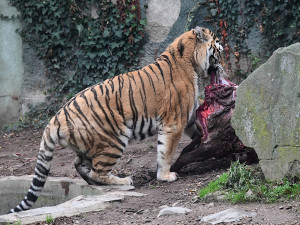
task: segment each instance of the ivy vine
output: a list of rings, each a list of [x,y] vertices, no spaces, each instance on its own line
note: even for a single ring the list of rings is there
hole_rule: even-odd
[[[74,94],[87,87],[113,76],[127,71],[136,69],[138,65],[138,56],[142,51],[144,27],[146,23],[145,19],[141,19],[141,10],[139,0],[118,0],[114,3],[109,0],[87,0],[83,1],[73,0],[58,1],[54,0],[10,0],[11,5],[15,6],[21,13],[21,20],[24,27],[20,32],[24,40],[30,44],[36,51],[39,57],[46,61],[47,75],[51,83],[51,88],[47,91],[48,103],[48,107],[56,111],[66,99],[71,98]]]
[[[189,15],[186,27],[186,29],[190,29],[189,24],[192,24],[196,13],[199,13],[199,8],[206,7],[210,15],[206,17],[206,21],[209,21],[213,23],[218,35],[221,39],[225,52],[225,57],[228,67],[231,68],[230,56],[231,52],[235,59],[237,71],[239,70],[239,62],[241,54],[248,55],[250,60],[258,58],[250,54],[250,50],[246,42],[250,31],[254,26],[258,27],[264,39],[264,52],[266,53],[265,57],[269,57],[273,51],[280,47],[284,47],[296,42],[300,42],[300,1],[296,0],[278,0],[274,1],[252,0],[199,0],[197,4],[192,9]]]

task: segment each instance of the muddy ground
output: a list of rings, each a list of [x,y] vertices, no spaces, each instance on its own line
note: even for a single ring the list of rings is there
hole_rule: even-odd
[[[170,183],[162,182],[158,182],[150,176],[156,170],[156,137],[128,146],[123,157],[113,172],[123,176],[128,175],[132,176],[134,181],[135,191],[147,194],[145,197],[127,197],[124,201],[112,203],[110,208],[104,211],[88,213],[78,216],[59,218],[55,219],[53,224],[156,224],[204,224],[200,222],[201,217],[233,207],[253,212],[257,212],[257,216],[253,218],[247,218],[231,224],[300,224],[300,203],[295,201],[281,202],[273,204],[254,203],[238,204],[235,205],[227,202],[216,202],[210,203],[198,202],[194,202],[198,189],[204,186],[228,169],[230,163],[227,159],[217,160],[213,159],[206,162],[192,164],[185,168],[179,175],[179,179],[175,182]],[[43,130],[27,129],[22,131],[11,133],[1,133],[0,142],[0,176],[23,175],[33,174],[37,154],[40,140]],[[75,177],[79,177],[73,166],[73,160],[75,156],[71,150],[58,148],[55,152],[50,176]],[[158,213],[163,205],[186,207],[193,211],[186,215],[179,215],[165,216],[157,218]],[[179,155],[180,151],[191,141],[185,135],[181,140],[175,158]]]

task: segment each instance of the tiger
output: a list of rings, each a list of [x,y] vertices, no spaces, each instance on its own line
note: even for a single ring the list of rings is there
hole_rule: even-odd
[[[223,49],[217,37],[208,28],[196,27],[184,33],[174,40],[160,56],[151,64],[146,66],[139,70],[118,75],[96,84],[78,93],[65,104],[48,123],[43,132],[36,164],[34,176],[27,194],[18,206],[10,210],[9,214],[29,209],[36,201],[43,188],[49,173],[54,150],[56,146],[72,149],[76,154],[74,162],[74,167],[83,179],[90,185],[129,185],[134,184],[130,176],[121,178],[111,173],[112,168],[123,154],[125,148],[131,140],[142,140],[157,133],[157,170],[156,174],[157,180],[171,182],[176,180],[178,175],[174,172],[169,172],[173,156],[183,132],[192,138],[198,132],[195,122],[195,112],[199,105],[198,100],[199,91],[198,86],[199,80],[209,77],[213,71],[220,76],[224,70],[222,66],[222,53]]]

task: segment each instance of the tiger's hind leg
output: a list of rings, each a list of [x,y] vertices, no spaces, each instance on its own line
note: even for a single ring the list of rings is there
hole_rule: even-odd
[[[107,184],[128,185],[133,184],[132,178],[128,177],[122,178],[115,176],[111,174],[112,167],[116,164],[117,160],[122,156],[123,149],[122,152],[119,148],[107,147],[104,149],[100,149],[96,152],[92,158],[91,163],[92,161],[92,167],[90,172],[88,176],[90,180],[88,181],[98,184]]]
[[[78,155],[77,155],[75,159],[74,164],[76,170],[80,175],[88,184],[93,185],[97,185],[96,183],[92,181],[89,177],[89,174],[92,168],[92,164],[91,160],[82,156]]]

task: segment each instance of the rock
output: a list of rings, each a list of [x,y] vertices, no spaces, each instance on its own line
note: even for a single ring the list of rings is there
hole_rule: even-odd
[[[215,206],[216,205],[212,202],[208,204],[207,203],[206,207],[211,208]]]
[[[161,210],[160,211],[157,217],[157,218],[164,215],[180,214],[186,214],[190,212],[191,210],[187,208],[181,207],[166,207]]]
[[[163,205],[158,207],[160,209],[167,208],[169,206],[167,205]]]
[[[201,219],[201,222],[207,222],[212,224],[216,224],[225,222],[234,222],[239,220],[242,218],[247,217],[251,217],[256,216],[256,213],[252,212],[246,212],[246,211],[234,208],[230,208],[230,209],[225,210],[217,213],[206,216]]]
[[[152,0],[148,1],[148,6],[146,14],[147,18],[147,21],[146,30],[150,40],[154,42],[160,42],[165,40],[171,28],[177,19],[179,15],[181,6],[181,1],[177,0],[169,0],[163,1],[155,0]]]
[[[217,192],[207,194],[204,198],[203,197],[204,202],[211,202],[218,201],[222,201],[226,199],[226,194],[228,193],[221,191],[215,191]]]
[[[254,196],[252,191],[253,190],[249,189],[246,194],[245,197],[248,199],[250,199]]]
[[[277,49],[266,63],[253,72],[247,79],[242,82],[237,90],[237,95],[235,109],[231,121],[233,127],[237,135],[246,146],[254,148],[260,160],[260,165],[266,178],[274,180],[281,179],[286,175],[300,178],[300,43],[296,43],[288,47]]]
[[[287,206],[286,207],[287,210],[292,209],[292,205],[289,205]]]

